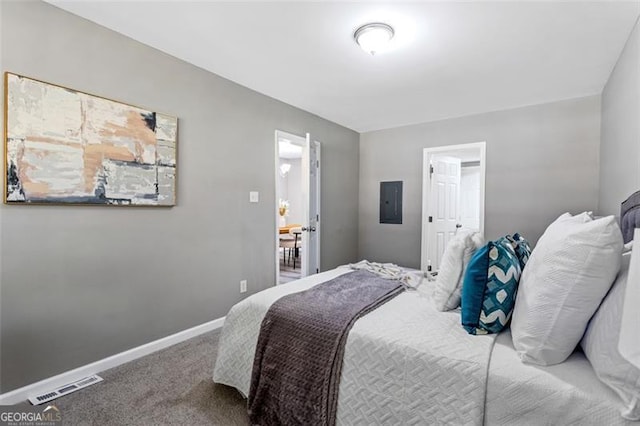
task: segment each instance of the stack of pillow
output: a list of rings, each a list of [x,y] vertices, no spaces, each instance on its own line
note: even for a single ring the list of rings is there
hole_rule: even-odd
[[[462,324],[470,334],[483,334],[499,332],[506,326],[511,316],[521,272],[531,255],[531,249],[528,242],[518,234],[504,237],[496,241],[491,241],[485,245],[482,236],[478,233],[458,233],[448,244],[443,254],[432,297],[436,309],[446,311],[462,306]]]
[[[623,241],[620,229],[613,215],[595,219],[588,213],[572,216],[566,213],[551,224],[540,239],[523,273],[514,311],[511,327],[514,347],[523,362],[540,365],[552,365],[564,362],[579,344],[600,380],[616,392],[625,404],[621,415],[628,420],[640,420],[640,370],[621,355],[618,349],[625,291],[629,266],[629,254],[623,254]]]
[[[599,378],[619,395],[624,403],[623,417],[632,420],[640,420],[640,369],[624,358],[618,348],[630,254],[623,254],[622,234],[614,216],[595,218],[587,212],[574,216],[568,213],[563,214],[548,227],[532,252],[528,242],[516,234],[482,245],[480,235],[457,236],[446,250],[434,291],[434,303],[439,310],[455,309],[461,303],[462,326],[471,334],[499,333],[510,320],[514,348],[524,363],[541,365],[551,365],[564,362],[580,344]]]

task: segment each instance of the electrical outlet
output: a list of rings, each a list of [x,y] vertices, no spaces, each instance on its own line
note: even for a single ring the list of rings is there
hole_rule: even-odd
[[[240,283],[240,293],[245,293],[247,290],[247,280],[241,280]]]

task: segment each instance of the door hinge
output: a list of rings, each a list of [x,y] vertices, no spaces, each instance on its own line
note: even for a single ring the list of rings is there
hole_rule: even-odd
[[[316,273],[319,273],[319,269],[317,267],[316,269]]]
[[[428,216],[428,222],[431,223],[433,222],[433,218],[432,216]]]
[[[433,165],[430,165],[430,174],[431,176],[434,172],[434,168]]]
[[[319,168],[319,160],[316,160],[316,168]]]
[[[319,215],[316,215],[316,221],[319,221]]]

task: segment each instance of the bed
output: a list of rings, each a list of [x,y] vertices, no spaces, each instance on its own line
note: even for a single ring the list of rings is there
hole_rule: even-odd
[[[638,425],[621,417],[621,402],[617,395],[600,381],[583,353],[577,350],[562,364],[545,367],[523,364],[514,350],[509,330],[497,335],[469,335],[460,325],[460,310],[441,312],[433,309],[428,282],[416,290],[406,291],[356,321],[349,333],[346,342],[337,403],[336,424],[390,424],[533,425],[550,424],[609,425]],[[253,363],[262,321],[270,306],[283,296],[305,290],[350,272],[349,268],[339,268],[260,292],[235,305],[226,317],[213,376],[215,382],[234,387],[245,396],[249,395]]]

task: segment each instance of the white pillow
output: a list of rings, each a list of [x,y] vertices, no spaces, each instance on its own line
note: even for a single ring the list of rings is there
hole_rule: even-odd
[[[521,359],[525,362],[543,365],[562,363],[573,351],[583,335],[589,320],[610,288],[619,269],[623,242],[621,232],[613,216],[586,221],[582,215],[570,217],[563,215],[548,227],[536,246],[522,274],[512,320],[511,328],[514,346]]]
[[[439,311],[447,311],[457,308],[460,304],[462,285],[465,271],[470,259],[477,249],[484,244],[484,240],[480,233],[468,233],[462,232],[453,237],[447,245],[443,254],[435,284],[432,298],[435,306]]]
[[[581,343],[583,350],[601,381],[614,390],[621,398],[624,403],[622,414],[624,418],[635,421],[640,420],[640,369],[634,366],[621,355],[618,348],[624,300],[629,267],[630,252],[622,256],[622,266],[617,278],[611,289],[596,313],[591,320]]]

